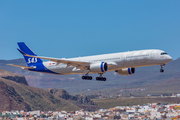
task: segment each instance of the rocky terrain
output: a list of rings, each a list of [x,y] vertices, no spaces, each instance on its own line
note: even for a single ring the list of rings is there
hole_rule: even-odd
[[[12,72],[0,69],[0,78],[4,78],[5,79],[14,81],[18,83],[25,84],[23,85],[28,85],[28,84],[24,76],[19,74],[12,73]]]
[[[86,110],[93,111],[98,109],[97,105],[86,96],[84,95],[77,95],[75,96],[71,95],[66,91],[62,89],[49,89],[45,90],[40,88],[36,88],[28,86],[27,82],[24,76],[22,75],[17,74],[4,70],[0,69],[0,110],[16,110],[14,109],[22,110],[20,109],[25,110],[27,111],[40,109],[41,110],[76,110],[81,108],[82,109]]]
[[[36,88],[28,86],[26,81],[24,77],[22,75],[18,75],[4,70],[0,70],[0,97],[0,111],[23,110],[27,111],[36,110],[42,110],[46,111],[51,110],[64,110],[69,111],[76,110],[80,109],[80,108],[68,101],[61,98],[56,98],[55,96],[41,88]]]
[[[6,84],[6,82],[4,82],[5,80],[4,81],[1,77],[0,80],[0,97],[1,95],[0,100],[0,109],[1,111],[6,110],[10,110],[8,111],[13,110],[24,110],[28,111],[32,109],[31,108],[24,100],[16,91],[14,88]]]
[[[88,96],[84,95],[78,95],[74,96],[69,94],[66,90],[62,89],[56,89],[50,88],[45,90],[52,94],[58,98],[61,98],[67,100],[81,108],[85,110],[92,111],[99,109],[98,108],[98,106],[91,100],[90,99]]]

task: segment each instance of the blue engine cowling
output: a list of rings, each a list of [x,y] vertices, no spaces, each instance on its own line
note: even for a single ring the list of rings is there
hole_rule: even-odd
[[[107,71],[108,71],[108,64],[105,62],[97,62],[99,63],[94,63],[90,64],[90,71],[94,73],[103,73]]]
[[[120,75],[131,75],[135,73],[135,68],[124,68],[122,69],[114,71],[116,72]]]

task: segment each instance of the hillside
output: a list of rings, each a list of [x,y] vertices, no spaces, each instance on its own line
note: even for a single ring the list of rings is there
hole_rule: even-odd
[[[14,81],[18,83],[25,84],[23,85],[28,85],[28,84],[24,76],[19,74],[12,73],[12,72],[0,69],[0,78],[4,78],[5,79]]]
[[[76,105],[80,108],[85,109],[83,110],[93,111],[97,110],[99,107],[91,100],[90,99],[88,96],[84,95],[78,95],[74,96],[69,94],[66,90],[60,89],[54,89],[50,88],[45,90],[47,91],[53,95],[58,98],[61,98],[67,100],[72,103]]]
[[[34,110],[45,110],[43,111],[52,110],[65,110],[69,111],[81,109],[75,105],[61,98],[57,98],[53,95],[43,89],[39,88],[30,87],[30,86],[15,82],[15,81],[2,78],[0,78],[0,111],[2,111],[9,110],[7,111],[14,110],[23,110],[27,111]],[[1,70],[0,73],[3,74],[1,73],[5,74],[2,76],[8,75],[9,77],[11,72]],[[12,78],[19,75],[12,73],[11,79]]]
[[[35,87],[46,89],[49,88],[64,89],[71,93],[72,94],[88,94],[99,93],[101,91],[102,94],[111,95],[120,93],[119,90],[122,89],[144,88],[147,90],[138,94],[148,94],[155,93],[158,91],[159,93],[170,92],[175,93],[180,92],[179,82],[180,80],[180,68],[179,70],[180,63],[180,59],[174,60],[166,65],[164,68],[165,72],[160,74],[159,69],[160,71],[160,66],[156,66],[144,67],[136,68],[136,71],[134,75],[128,76],[121,76],[118,74],[114,72],[109,72],[104,74],[103,76],[107,77],[107,81],[106,82],[102,82],[94,80],[90,81],[83,80],[81,79],[81,75],[53,75],[24,71],[19,68],[14,67],[10,66],[6,66],[5,64],[14,64],[25,65],[24,59],[19,59],[15,60],[0,60],[0,69],[4,69],[17,73],[21,74],[25,76],[29,85]],[[93,78],[94,78],[99,75],[96,74],[92,74]],[[132,94],[136,94],[138,93],[134,93]]]
[[[99,107],[103,109],[103,108],[105,109],[112,108],[118,106],[126,106],[141,105],[149,103],[178,103],[180,102],[180,98],[178,97],[173,98],[169,97],[164,98],[162,97],[141,97],[133,98],[127,97],[129,98],[110,98],[96,99],[92,99]]]

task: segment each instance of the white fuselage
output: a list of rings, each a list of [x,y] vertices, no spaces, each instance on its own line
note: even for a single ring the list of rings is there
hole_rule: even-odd
[[[97,55],[93,56],[80,57],[67,59],[65,60],[69,60],[78,61],[92,63],[92,64],[98,62],[106,62],[113,65],[114,66],[108,67],[108,71],[112,71],[119,70],[125,68],[139,67],[148,66],[165,64],[171,61],[172,59],[169,55],[165,54],[161,54],[164,53],[166,53],[165,52],[161,50],[152,49],[150,50],[143,50],[127,52],[123,52],[110,54]],[[47,62],[43,62],[43,64],[48,70],[52,71],[61,75],[76,74],[83,74],[87,73],[88,70],[78,70],[74,71],[73,69],[76,67],[72,66],[67,67],[67,65],[62,63],[57,65],[55,64],[57,63],[49,61]],[[94,72],[89,71],[89,74],[94,73]]]

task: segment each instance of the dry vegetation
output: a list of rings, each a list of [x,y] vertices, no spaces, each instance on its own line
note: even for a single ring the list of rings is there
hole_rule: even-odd
[[[117,106],[128,106],[137,105],[141,105],[149,103],[155,103],[153,102],[160,103],[178,103],[180,102],[180,98],[169,98],[171,97],[163,98],[159,97],[155,98],[141,97],[137,98],[109,98],[95,99],[91,99],[101,108],[111,108]]]

